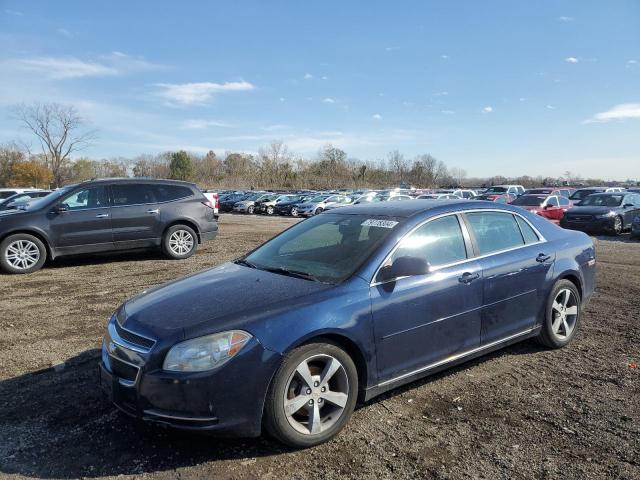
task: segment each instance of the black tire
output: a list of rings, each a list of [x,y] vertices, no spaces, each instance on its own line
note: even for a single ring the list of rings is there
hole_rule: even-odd
[[[164,254],[170,258],[175,259],[185,259],[193,255],[197,249],[198,243],[198,239],[197,235],[191,227],[184,225],[174,225],[167,229],[162,239],[162,249]],[[184,243],[179,242],[181,238],[185,240]],[[184,249],[188,247],[186,251]],[[178,244],[175,243],[177,240]]]
[[[298,209],[297,207],[292,207],[291,212],[291,216],[293,217],[297,217],[299,216]]]
[[[266,214],[269,215],[273,215],[274,211],[274,207],[272,206],[267,206],[266,209]]]
[[[329,341],[320,341],[300,346],[289,353],[278,370],[269,388],[265,402],[264,423],[266,430],[274,437],[286,445],[297,448],[308,448],[328,441],[338,434],[349,420],[353,412],[357,400],[358,386],[358,378],[356,366],[351,358],[343,349]],[[317,394],[315,407],[320,416],[325,412],[325,418],[320,424],[325,421],[326,429],[317,433],[302,433],[293,426],[285,411],[285,395],[296,395],[301,398],[303,393],[308,393],[311,389],[295,394],[291,387],[296,378],[303,388],[307,388],[296,375],[296,369],[303,361],[308,360],[309,370],[312,375],[320,375],[315,358],[330,357],[339,362],[343,368],[335,372],[331,380],[342,381],[337,386],[327,387],[330,391],[337,391],[340,387],[347,392],[345,407],[338,407],[329,401],[322,401],[321,385],[315,385],[313,394],[306,398],[311,398]],[[298,414],[304,415],[307,408],[306,401],[303,406],[298,410]],[[342,408],[339,414],[332,410]],[[309,422],[311,414],[307,410]]]
[[[618,236],[622,234],[624,229],[624,223],[622,217],[618,216],[616,216],[614,220],[614,223],[612,229],[614,235]]]
[[[255,209],[256,208],[252,205],[247,208],[247,213],[249,214],[253,214]]]
[[[317,207],[314,213],[316,215],[317,215],[323,212],[323,208],[321,207]]]
[[[42,268],[47,258],[47,250],[43,242],[35,236],[21,233],[8,236],[0,243],[0,268],[4,271],[11,274],[26,274],[34,272]],[[25,255],[20,259],[16,259],[13,255]],[[24,262],[21,267],[16,263]],[[12,261],[13,259],[18,260],[18,262]],[[35,262],[32,260],[36,258]]]
[[[581,298],[578,290],[574,283],[568,280],[559,280],[554,286],[549,295],[547,302],[544,321],[540,332],[537,339],[540,344],[549,348],[561,348],[570,343],[575,336],[580,326],[581,312]],[[571,293],[571,300],[565,305],[567,309],[565,312],[565,321],[563,324],[561,315],[555,307],[558,296],[567,291]],[[566,335],[566,326],[572,325],[569,335]],[[567,312],[573,312],[572,307],[576,306],[575,313],[575,317]],[[554,329],[555,322],[559,322],[560,326],[558,330]]]

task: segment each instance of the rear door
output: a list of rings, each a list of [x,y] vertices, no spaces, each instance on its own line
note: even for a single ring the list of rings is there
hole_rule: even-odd
[[[113,240],[118,248],[125,248],[151,246],[158,245],[163,229],[161,218],[161,207],[158,203],[153,190],[153,183],[116,183],[111,186],[113,202],[112,213]]]
[[[485,345],[526,332],[533,328],[546,303],[546,293],[544,289],[547,279],[551,276],[555,254],[549,250],[548,246],[530,224],[521,217],[509,212],[488,211],[466,212],[465,217],[483,273],[483,298],[481,342]]]
[[[60,253],[84,253],[98,251],[104,251],[113,249],[111,211],[108,193],[108,187],[104,185],[98,185],[76,190],[62,199],[56,206],[64,207],[67,211],[53,212],[49,213],[51,238],[56,250],[60,250]]]

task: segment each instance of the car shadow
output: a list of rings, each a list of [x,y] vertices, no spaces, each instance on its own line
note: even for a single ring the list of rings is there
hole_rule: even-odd
[[[133,261],[140,262],[148,261],[169,260],[159,249],[136,249],[138,250],[117,251],[67,256],[47,261],[44,268],[51,269],[65,268],[75,266],[98,265],[123,262],[129,262]]]
[[[139,475],[145,473],[168,471],[205,462],[262,457],[288,452],[287,448],[265,436],[255,439],[228,439],[144,425],[122,414],[104,400],[97,382],[99,350],[93,349],[67,360],[63,369],[47,369],[0,381],[0,458],[0,476],[14,474],[40,478],[70,478],[127,475]]]

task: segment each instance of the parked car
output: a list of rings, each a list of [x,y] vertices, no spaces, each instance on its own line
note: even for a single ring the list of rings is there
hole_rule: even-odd
[[[214,211],[214,216],[217,220],[219,217],[219,193],[212,190],[205,190],[201,192],[203,193],[203,195],[207,198],[213,207]]]
[[[234,207],[236,203],[245,199],[251,194],[247,192],[235,192],[225,195],[219,202],[219,207],[221,212],[226,213],[233,211]]]
[[[634,239],[640,239],[640,214],[637,214],[634,218],[632,222],[631,233],[631,238]]]
[[[524,195],[550,195],[563,196],[569,198],[576,190],[572,188],[563,188],[544,187],[542,188],[537,188],[529,189],[524,192]]]
[[[265,197],[261,200],[255,202],[255,213],[263,213],[269,215],[273,215],[275,212],[275,208],[278,204],[293,201],[299,201],[300,197],[299,195],[280,194],[276,194]]]
[[[473,199],[478,194],[474,191],[469,189],[457,189],[452,192],[452,194],[465,199]]]
[[[571,206],[571,202],[567,197],[560,195],[532,194],[525,194],[513,200],[512,205],[520,207],[542,216],[555,223],[559,223],[564,214]]]
[[[273,194],[263,192],[253,192],[253,194],[244,199],[239,201],[235,203],[233,207],[233,211],[239,213],[244,213],[253,214],[255,211],[255,203]]]
[[[605,193],[607,188],[605,187],[588,187],[586,188],[581,188],[576,190],[569,198],[574,205],[580,202],[589,195],[597,193]]]
[[[451,194],[445,193],[435,193],[433,194],[427,194],[419,195],[416,199],[423,200],[421,199],[436,200],[441,200],[445,199],[452,200],[459,200],[463,198],[459,196],[452,193]]]
[[[515,197],[524,194],[525,190],[522,185],[495,185],[497,186],[492,186],[486,189],[483,193],[483,195],[503,195],[506,193],[511,194]]]
[[[578,204],[567,211],[559,224],[564,228],[572,229],[592,233],[610,233],[618,236],[626,230],[631,229],[634,218],[640,214],[640,193],[600,193],[592,194],[585,198]]]
[[[583,233],[560,229],[535,214],[510,206],[460,200],[448,202],[385,202],[344,207],[300,222],[241,258],[144,293],[118,308],[108,323],[102,346],[100,381],[107,398],[134,418],[180,428],[246,436],[259,436],[262,427],[284,443],[296,447],[309,447],[332,439],[347,424],[358,399],[364,402],[386,391],[530,337],[553,349],[568,345],[580,327],[581,311],[595,289],[595,251],[591,239]]]
[[[321,213],[325,209],[327,205],[337,202],[338,203],[352,203],[351,198],[343,195],[333,194],[335,195],[329,195],[321,194],[314,197],[307,201],[298,205],[298,213],[302,216],[312,216]]]
[[[299,205],[310,199],[316,195],[314,193],[310,195],[296,195],[289,199],[283,200],[279,202],[274,205],[274,213],[281,215],[290,215],[294,217],[298,217],[299,215],[298,211]]]
[[[499,203],[510,203],[514,201],[517,196],[512,193],[503,193],[499,194],[497,193],[493,193],[487,194],[483,193],[483,194],[477,196],[472,199],[475,200],[482,200],[494,202]]]
[[[103,179],[67,186],[39,199],[29,202],[25,209],[0,212],[0,268],[9,273],[30,273],[41,268],[47,258],[53,259],[65,255],[140,248],[160,247],[168,257],[176,259],[187,258],[194,253],[199,243],[214,238],[218,228],[211,204],[197,187],[190,183],[166,180],[116,179]]]
[[[34,199],[41,198],[47,195],[52,192],[49,190],[39,190],[37,191],[32,191],[21,193],[17,193],[0,201],[0,211],[8,210],[17,209],[26,204],[30,201]]]

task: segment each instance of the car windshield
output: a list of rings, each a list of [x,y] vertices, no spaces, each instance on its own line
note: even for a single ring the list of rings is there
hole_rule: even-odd
[[[310,202],[315,203],[321,202],[330,197],[322,195],[320,195],[314,197],[309,200]]]
[[[598,194],[594,194],[587,197],[580,202],[579,206],[595,206],[616,207],[620,206],[622,202],[624,196],[622,195]]]
[[[338,283],[350,277],[374,251],[399,223],[394,217],[373,217],[365,215],[343,215],[323,213],[298,224],[266,243],[238,262],[255,268],[327,283]]]
[[[35,199],[20,206],[25,210],[34,211],[39,209],[51,203],[56,199],[61,197],[68,193],[76,185],[69,185],[71,186],[64,187],[54,191],[46,195],[46,196]]]
[[[545,196],[525,195],[515,199],[512,203],[512,205],[523,206],[539,206],[543,203],[546,198]]]
[[[496,187],[491,187],[487,189],[484,193],[486,194],[497,193],[503,193],[507,192],[507,188],[503,187],[495,186]]]
[[[595,190],[587,189],[589,190],[578,190],[573,193],[569,198],[572,200],[578,200],[578,201],[582,200],[588,196],[598,192]]]

